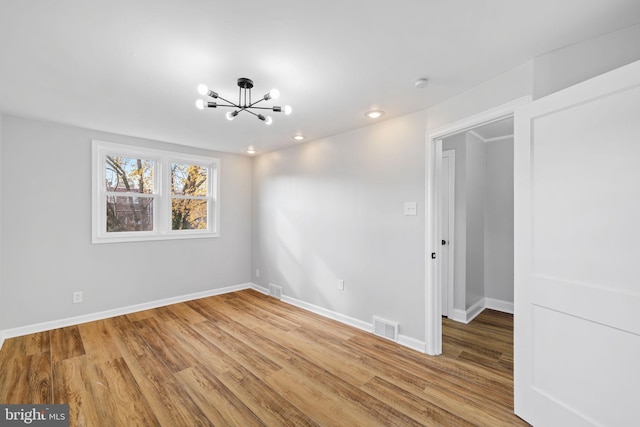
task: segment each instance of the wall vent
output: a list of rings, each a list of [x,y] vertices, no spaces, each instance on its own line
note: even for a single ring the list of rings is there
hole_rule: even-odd
[[[275,298],[280,299],[281,299],[282,293],[282,287],[274,284],[269,283],[269,295]]]
[[[399,327],[398,323],[382,319],[374,316],[373,320],[374,326],[374,334],[394,341],[398,341],[398,333]]]

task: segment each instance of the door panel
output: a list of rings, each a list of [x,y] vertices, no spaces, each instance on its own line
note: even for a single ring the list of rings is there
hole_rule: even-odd
[[[640,87],[577,105],[534,120],[532,130],[536,138],[533,145],[534,205],[534,253],[536,274],[596,285],[610,286],[621,291],[638,290],[640,227],[633,226],[640,214],[640,179],[634,179],[640,166]],[[559,256],[563,262],[557,262]]]
[[[448,317],[453,304],[453,275],[454,269],[453,244],[454,232],[453,228],[454,200],[455,158],[455,154],[454,150],[446,150],[442,152],[442,161],[440,179],[441,211],[440,222],[441,240],[446,241],[441,247],[440,257],[441,291],[442,300],[441,307],[441,314]]]
[[[539,356],[534,359],[533,387],[553,401],[558,402],[579,413],[580,417],[596,425],[621,426],[632,425],[627,411],[637,405],[638,395],[637,377],[629,372],[628,368],[637,365],[640,337],[608,326],[564,313],[535,305],[533,313],[536,324],[533,339],[534,344],[533,352]],[[618,370],[612,367],[627,367]],[[604,393],[614,392],[608,396]],[[546,350],[553,347],[553,351]]]
[[[537,426],[632,425],[636,422],[635,403],[640,395],[640,371],[637,367],[640,351],[640,61],[536,101],[516,111],[515,118],[515,373],[515,408],[518,415]]]

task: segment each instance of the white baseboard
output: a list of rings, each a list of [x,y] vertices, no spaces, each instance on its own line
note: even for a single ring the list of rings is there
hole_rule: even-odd
[[[297,307],[311,312],[370,333],[373,333],[373,323],[369,323],[328,309],[287,296],[283,294],[281,300],[282,301]],[[400,334],[397,343],[401,345],[423,353],[426,351],[426,342]],[[252,283],[252,288],[267,295],[269,294],[268,289]]]
[[[485,304],[487,308],[511,314],[514,314],[514,303],[512,302],[504,301],[491,298],[485,298]]]
[[[456,309],[454,308],[452,315],[449,316],[449,319],[459,322],[467,324],[480,314],[480,313],[486,309],[491,309],[511,314],[514,314],[514,303],[512,302],[504,301],[491,298],[484,298],[474,304],[466,310]]]
[[[399,344],[404,346],[422,353],[426,353],[426,342],[410,337],[405,335],[399,334],[398,339]]]
[[[253,283],[250,284],[250,285],[252,289],[253,289],[266,295],[269,295],[269,291],[268,288],[263,287]]]
[[[250,288],[252,285],[248,283],[222,288],[214,289],[206,291],[178,296],[160,300],[108,310],[69,318],[51,321],[30,325],[0,331],[0,339],[10,338],[70,326],[109,318],[178,303],[232,292]]]
[[[462,323],[468,323],[467,318],[467,313],[465,310],[457,309],[454,308],[452,313],[448,316],[449,319]]]
[[[90,322],[133,313],[187,301],[238,291],[250,288],[267,295],[269,294],[268,289],[252,283],[238,285],[205,291],[134,305],[78,316],[8,329],[0,331],[0,350],[5,339]],[[370,333],[373,331],[373,324],[293,298],[282,295],[282,301],[289,304]],[[426,349],[426,342],[400,334],[397,343],[401,345],[423,353]]]
[[[483,298],[474,304],[466,310],[466,322],[464,323],[468,323],[470,322],[482,312],[485,308],[485,299]]]
[[[333,311],[293,298],[283,295],[282,301],[322,316],[362,330],[366,332],[373,332],[373,324]]]

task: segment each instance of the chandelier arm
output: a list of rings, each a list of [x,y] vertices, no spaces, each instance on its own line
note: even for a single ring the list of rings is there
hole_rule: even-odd
[[[265,107],[255,107],[253,106],[265,100],[264,98],[260,98],[260,99],[254,102],[247,106],[247,108],[267,108]]]
[[[244,109],[246,109],[250,108],[255,109],[270,110],[276,112],[281,112],[278,110],[273,110],[273,107],[263,107],[249,106]]]
[[[218,96],[218,99],[220,99],[226,102],[231,105],[235,106],[239,108],[239,105],[235,104],[232,102],[220,96]]]
[[[221,104],[217,103],[216,106],[217,107],[229,107],[241,109],[242,108],[237,105],[233,104]]]
[[[259,115],[252,111],[246,108],[241,109],[253,115],[258,118],[260,118]]]

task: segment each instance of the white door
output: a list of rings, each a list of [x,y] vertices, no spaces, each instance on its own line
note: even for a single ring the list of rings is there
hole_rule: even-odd
[[[454,256],[453,252],[455,199],[455,150],[444,150],[442,154],[441,174],[440,176],[441,214],[440,219],[441,243],[442,245],[440,255],[441,289],[442,302],[441,307],[441,314],[448,317],[453,308],[453,278]]]
[[[640,65],[639,61],[533,102],[517,110],[515,116],[514,187],[515,191],[515,413],[536,426],[638,426],[638,405],[640,401]]]

